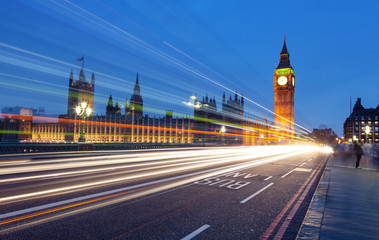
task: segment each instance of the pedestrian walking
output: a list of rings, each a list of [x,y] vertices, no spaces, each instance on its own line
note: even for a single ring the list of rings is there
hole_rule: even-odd
[[[359,168],[360,160],[363,154],[363,150],[361,146],[356,142],[358,141],[355,141],[354,144],[354,149],[356,156],[357,160],[356,161],[356,168]]]

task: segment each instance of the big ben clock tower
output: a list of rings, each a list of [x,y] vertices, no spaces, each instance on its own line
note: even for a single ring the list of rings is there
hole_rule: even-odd
[[[287,50],[285,38],[282,50],[280,54],[280,60],[278,65],[275,70],[274,79],[274,90],[275,96],[274,100],[275,106],[275,125],[281,129],[280,131],[286,134],[293,135],[294,125],[294,103],[295,81],[295,75],[289,59],[289,54]]]

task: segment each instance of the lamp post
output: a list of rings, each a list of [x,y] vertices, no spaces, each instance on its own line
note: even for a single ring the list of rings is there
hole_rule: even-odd
[[[84,122],[85,118],[91,114],[92,110],[87,104],[87,103],[83,101],[81,104],[77,106],[75,110],[77,115],[81,118],[81,121],[82,119],[80,126],[81,124],[80,138],[79,136],[78,142],[85,142],[85,137],[83,129]]]
[[[226,131],[226,130],[225,126],[222,126],[220,130],[220,131],[222,134],[222,142],[225,143],[224,134]]]
[[[365,126],[366,140],[366,144],[368,141],[368,134],[370,133],[371,129],[368,125]]]

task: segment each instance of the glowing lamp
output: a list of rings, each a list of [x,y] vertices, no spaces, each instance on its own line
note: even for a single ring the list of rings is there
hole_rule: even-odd
[[[80,114],[81,110],[81,107],[79,106],[77,106],[75,110],[77,114]]]

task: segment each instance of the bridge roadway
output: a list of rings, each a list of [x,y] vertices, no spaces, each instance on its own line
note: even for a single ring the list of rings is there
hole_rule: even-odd
[[[193,239],[291,239],[295,238],[326,162],[329,156],[312,147],[300,146],[258,146],[249,147],[193,148],[125,151],[112,154],[96,153],[81,154],[77,156],[71,153],[40,157],[4,159],[0,160],[0,239]]]

